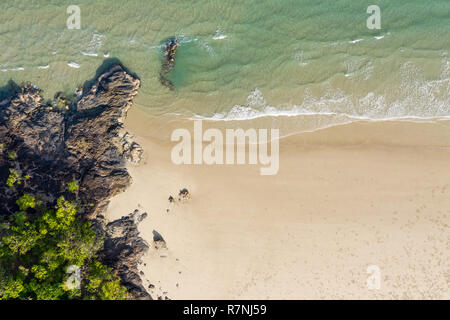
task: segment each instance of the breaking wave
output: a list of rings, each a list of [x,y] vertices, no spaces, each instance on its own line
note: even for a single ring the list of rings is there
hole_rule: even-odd
[[[228,110],[207,116],[194,113],[193,119],[199,119],[215,121],[230,121],[249,120],[266,117],[324,116],[347,121],[362,120],[422,120],[446,119],[450,118],[450,61],[446,59],[440,78],[436,80],[424,80],[420,75],[420,70],[411,63],[405,63],[401,68],[402,80],[397,88],[389,92],[381,94],[370,91],[360,98],[339,89],[328,90],[320,97],[314,96],[308,88],[302,102],[288,107],[284,106],[273,106],[268,104],[261,91],[257,87],[248,95],[245,104],[234,106]]]

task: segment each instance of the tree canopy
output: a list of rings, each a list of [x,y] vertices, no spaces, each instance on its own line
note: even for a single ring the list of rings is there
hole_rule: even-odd
[[[78,209],[76,203],[68,201],[63,197],[58,198],[54,207],[48,209],[43,202],[38,200],[32,195],[25,193],[16,201],[19,210],[0,225],[0,299],[42,299],[46,300],[61,299],[97,299],[112,300],[129,298],[127,291],[120,283],[119,278],[106,266],[99,261],[97,253],[102,247],[104,239],[98,239],[89,221],[85,221],[77,215]]]

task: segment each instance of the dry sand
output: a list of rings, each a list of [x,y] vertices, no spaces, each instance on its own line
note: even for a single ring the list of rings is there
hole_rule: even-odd
[[[361,122],[288,137],[280,140],[280,170],[276,176],[259,176],[259,166],[241,165],[187,165],[175,166],[170,159],[170,150],[176,144],[169,141],[171,130],[179,125],[192,129],[192,124],[153,118],[135,107],[129,114],[126,125],[146,151],[142,165],[128,167],[134,183],[128,190],[112,199],[107,217],[115,220],[139,207],[149,215],[138,227],[151,248],[141,263],[145,286],[154,285],[149,291],[154,298],[189,299],[241,299],[390,298],[419,298],[450,299],[450,259],[450,120],[434,123],[382,122]],[[371,265],[379,266],[381,274],[380,290],[367,288],[367,268]],[[189,200],[173,203],[168,202],[169,195],[176,197],[181,188],[187,188],[192,196]],[[156,249],[153,242],[153,229],[164,237],[167,247]]]

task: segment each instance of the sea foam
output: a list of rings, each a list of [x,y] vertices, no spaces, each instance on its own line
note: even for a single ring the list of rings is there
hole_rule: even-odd
[[[228,110],[215,113],[209,116],[194,114],[193,119],[199,119],[215,121],[238,121],[269,117],[329,116],[347,121],[364,120],[374,121],[397,120],[434,120],[450,118],[450,98],[448,94],[450,87],[450,64],[449,60],[444,60],[440,79],[434,80],[427,80],[420,76],[420,69],[412,63],[405,63],[401,68],[402,79],[399,88],[395,90],[395,94],[368,92],[363,96],[358,97],[339,89],[328,89],[320,96],[315,96],[307,89],[301,103],[288,106],[284,105],[274,106],[268,104],[261,91],[257,88],[250,92],[244,105],[235,105]],[[372,67],[369,63],[364,70],[368,70]]]
[[[227,38],[228,36],[221,31],[219,27],[216,31],[216,32],[212,39],[215,40],[222,40]]]
[[[75,62],[68,62],[67,65],[72,68],[76,68],[76,69],[80,68],[80,64],[79,64]]]

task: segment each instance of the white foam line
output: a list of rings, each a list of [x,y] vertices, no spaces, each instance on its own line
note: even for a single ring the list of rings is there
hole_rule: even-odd
[[[97,53],[87,52],[81,51],[82,55],[86,56],[97,57],[98,57],[98,54]]]
[[[446,116],[435,116],[429,117],[409,116],[393,117],[383,118],[372,118],[361,116],[357,116],[341,113],[323,112],[313,113],[315,112],[307,113],[297,113],[279,112],[281,113],[265,114],[261,114],[247,117],[237,118],[227,118],[207,117],[194,114],[194,117],[190,117],[189,120],[196,120],[219,121],[240,121],[253,120],[258,118],[271,117],[287,117],[310,116],[343,116],[353,120],[376,121],[387,121],[410,120],[428,121],[445,120],[450,119],[450,115]]]
[[[375,39],[378,40],[382,39],[386,36],[384,35],[382,36],[374,36]]]
[[[419,122],[421,123],[426,122],[434,122],[442,120],[446,120],[450,119],[450,116],[432,117],[417,117],[413,116],[409,117],[398,117],[379,119],[375,119],[359,117],[354,117],[348,116],[347,120],[340,119],[342,120],[340,122],[319,126],[317,128],[309,129],[303,129],[299,128],[299,130],[285,135],[280,136],[280,138],[287,137],[293,135],[297,133],[310,133],[315,132],[333,127],[346,125],[352,123],[360,121],[376,122],[391,121]],[[223,119],[209,119],[189,118],[189,120],[195,120],[216,121],[220,121]],[[222,121],[239,121],[237,120],[227,119]],[[310,115],[316,115],[318,114],[312,113]],[[251,118],[246,120],[252,120]],[[303,114],[308,115],[310,114]]]
[[[353,44],[356,43],[363,41],[365,39],[355,39],[357,40],[348,41]]]
[[[42,65],[44,66],[39,66],[36,68],[41,69],[48,69],[49,67],[49,65]]]
[[[214,35],[212,39],[215,40],[219,40],[226,39],[227,37],[227,35],[216,35],[215,37]]]
[[[72,62],[68,62],[67,65],[72,68],[78,68],[76,69],[80,68],[80,65],[78,63]]]
[[[210,117],[207,117],[196,114],[193,115],[195,116],[188,119],[192,120],[197,120],[220,121],[243,121],[266,117],[287,117],[306,116],[319,115],[332,116],[339,115],[336,113],[329,113],[325,112],[321,113],[295,113],[284,111],[285,112],[271,113],[262,113],[250,116],[244,117],[240,117],[232,118],[228,117],[224,118],[219,118],[214,116]]]

